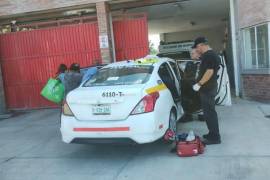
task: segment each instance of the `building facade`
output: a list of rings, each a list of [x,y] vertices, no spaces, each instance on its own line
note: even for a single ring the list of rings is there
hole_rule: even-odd
[[[233,24],[235,31],[232,37],[235,37],[236,44],[233,48],[234,56],[235,76],[239,77],[234,80],[239,82],[236,88],[239,88],[240,93],[244,98],[266,102],[270,102],[270,39],[269,41],[270,33],[270,0],[223,0],[234,4],[234,10],[230,14],[234,16],[235,23]],[[0,3],[0,16],[1,26],[7,25],[14,19],[18,21],[33,22],[47,18],[57,20],[62,14],[73,16],[88,14],[97,16],[99,38],[103,38],[103,40],[108,41],[108,46],[100,48],[101,56],[103,63],[109,63],[115,56],[114,51],[112,25],[110,24],[111,12],[115,11],[124,12],[126,8],[147,7],[152,5],[179,2],[175,0],[157,0],[153,1],[137,0],[44,0],[40,1],[34,0],[2,0]],[[75,11],[79,9],[81,11]]]
[[[241,58],[241,65],[242,87],[242,92],[244,97],[265,102],[270,102],[270,55],[269,53],[270,43],[269,39],[270,35],[270,10],[269,12],[270,4],[270,0],[261,0],[257,1],[249,0],[238,0],[238,10],[239,36],[240,46],[241,48],[238,53]]]

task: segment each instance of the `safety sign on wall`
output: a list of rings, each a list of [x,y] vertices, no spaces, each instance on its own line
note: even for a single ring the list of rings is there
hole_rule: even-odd
[[[100,35],[99,38],[100,48],[103,48],[101,49],[105,48],[109,48],[108,36],[106,35]]]

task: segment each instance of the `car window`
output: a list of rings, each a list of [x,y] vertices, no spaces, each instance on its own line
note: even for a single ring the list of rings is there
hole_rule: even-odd
[[[162,80],[166,82],[169,81],[174,82],[174,77],[169,67],[166,63],[165,63],[161,65],[159,69],[158,73]]]
[[[130,66],[126,66],[112,67],[100,69],[96,75],[95,75],[90,79],[83,85],[84,87],[101,86],[105,86],[124,85],[129,85],[142,84],[146,83],[149,79],[151,75],[153,70],[153,66],[147,65],[138,65],[134,66],[128,65]]]
[[[176,63],[172,62],[169,62],[169,63],[173,70],[176,76],[176,77],[180,83],[181,77],[180,72]]]
[[[171,93],[173,97],[173,99],[177,99],[179,96],[179,92],[178,94],[177,88],[175,83],[175,79],[171,70],[168,64],[166,63],[165,63],[161,65],[159,69],[158,73],[164,84],[167,86]]]

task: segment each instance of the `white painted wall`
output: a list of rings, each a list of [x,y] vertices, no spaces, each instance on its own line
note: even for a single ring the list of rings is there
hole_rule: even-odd
[[[165,43],[166,42],[183,41],[190,40],[194,40],[196,37],[201,36],[208,38],[210,46],[216,51],[218,52],[222,50],[223,48],[223,43],[225,27],[223,26],[214,28],[200,30],[190,31],[185,31],[181,32],[169,33],[164,34]]]

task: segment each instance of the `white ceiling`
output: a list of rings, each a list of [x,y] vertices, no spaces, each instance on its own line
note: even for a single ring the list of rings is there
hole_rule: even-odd
[[[225,24],[224,19],[228,19],[229,15],[229,0],[189,0],[189,1],[178,3],[165,4],[161,5],[150,6],[128,10],[128,12],[134,12],[132,13],[142,12],[146,12],[148,16],[149,28],[149,34],[167,33],[174,32],[187,31],[192,30],[205,29],[218,26],[224,26]],[[195,22],[193,26],[191,22]]]

